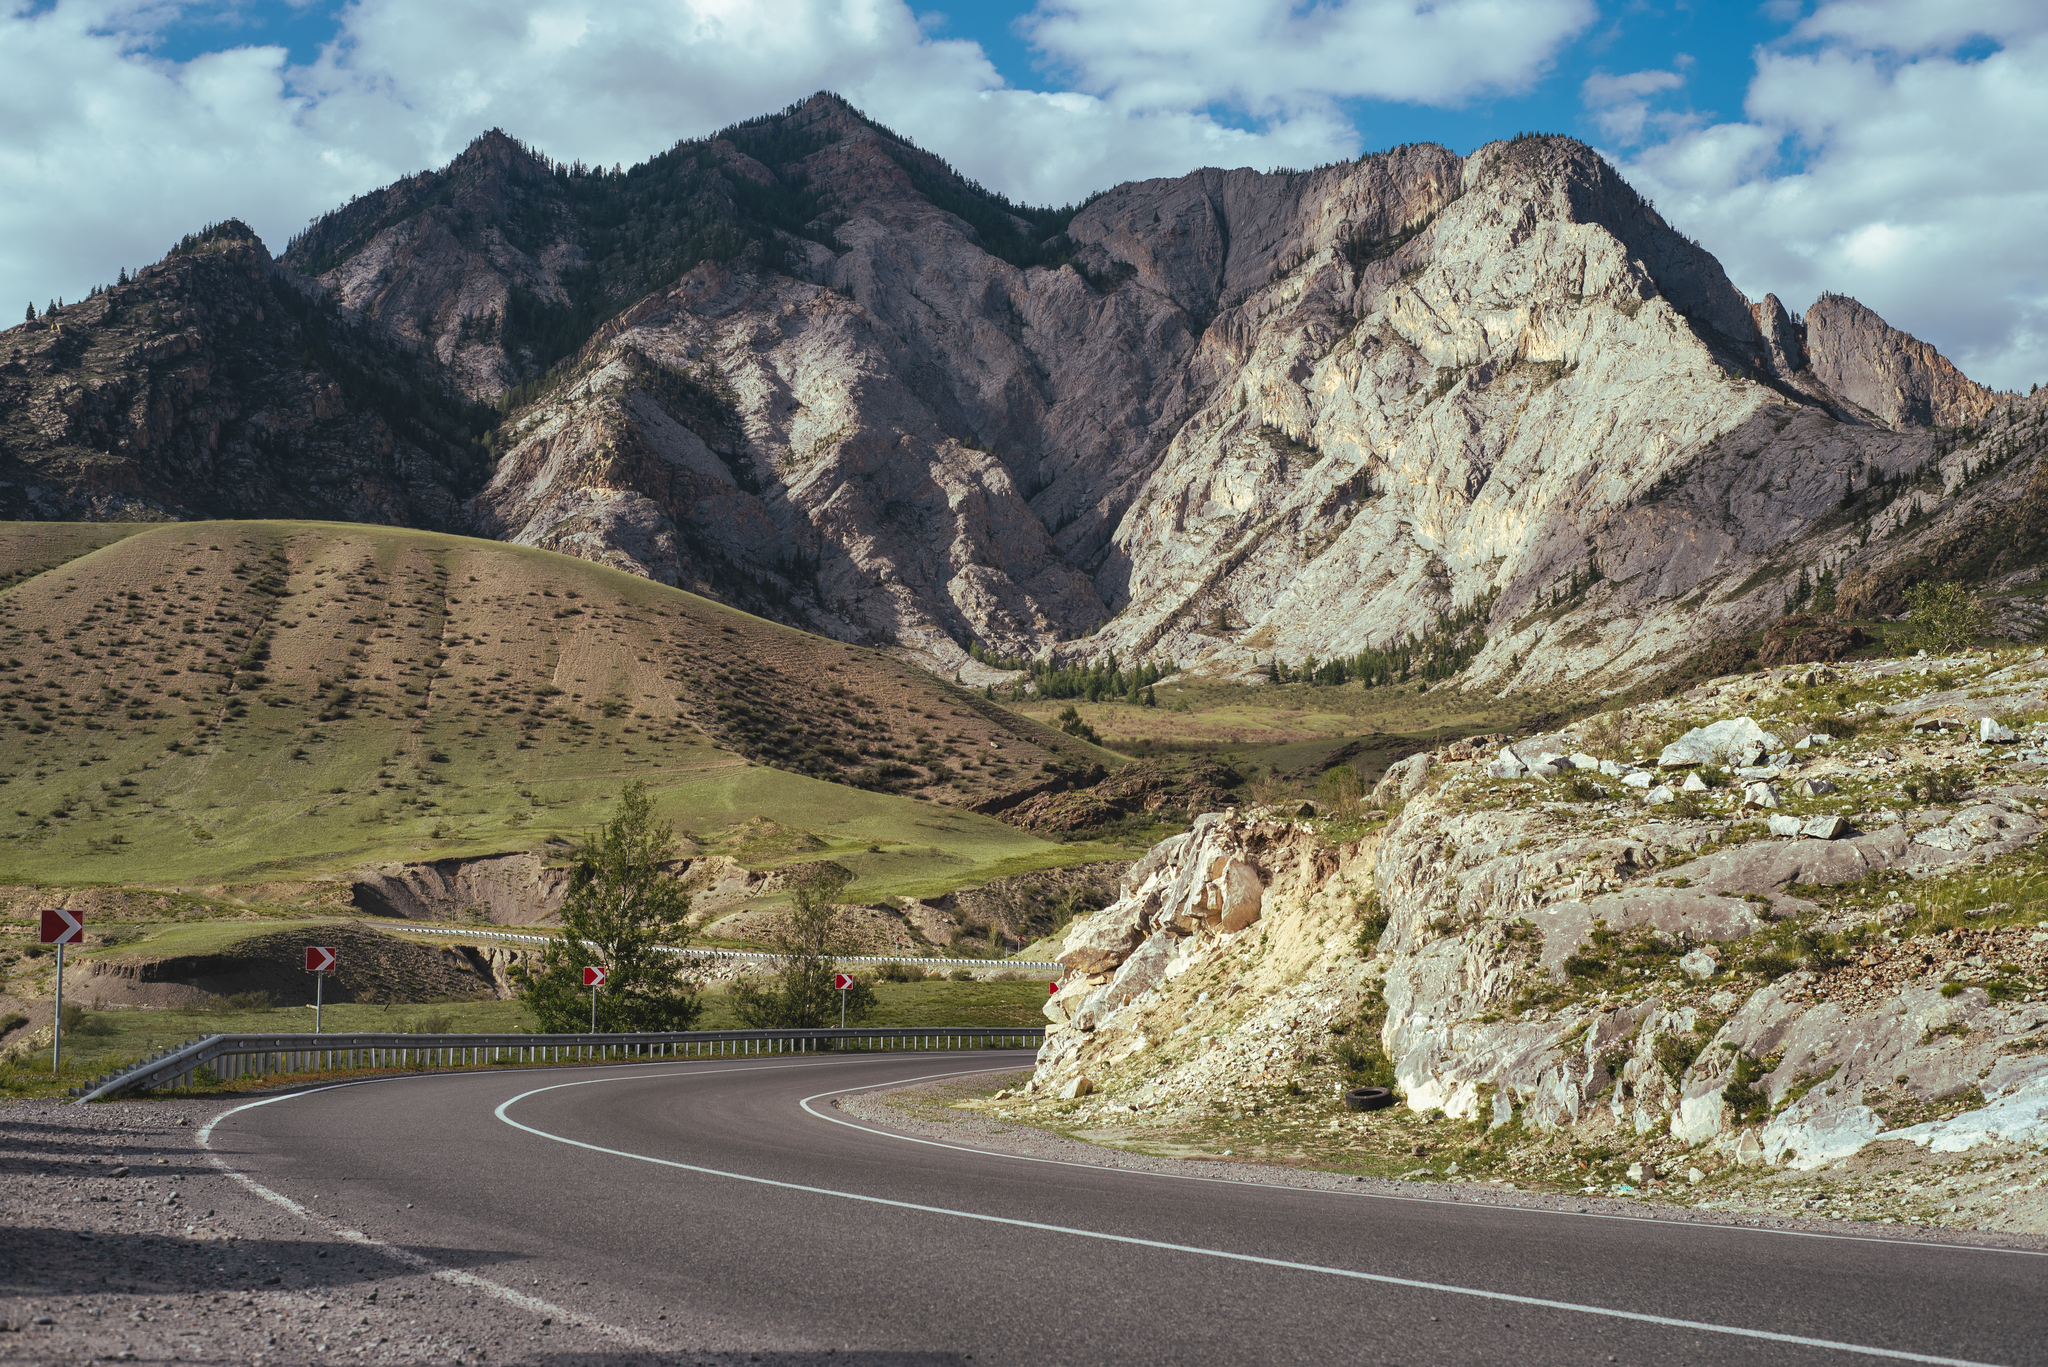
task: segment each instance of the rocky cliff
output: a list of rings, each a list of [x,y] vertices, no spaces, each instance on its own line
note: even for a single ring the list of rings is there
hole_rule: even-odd
[[[1878,1178],[1851,1162],[1866,1154],[1968,1154],[1967,1162],[2037,1162],[2048,1126],[2048,911],[2037,882],[2048,725],[2006,727],[2043,714],[2048,662],[2028,654],[1743,675],[1491,753],[1463,744],[1404,761],[1380,791],[1394,817],[1365,833],[1311,821],[1208,816],[1130,869],[1117,903],[1075,924],[1058,955],[1070,972],[1046,1012],[1052,1024],[1021,1114],[1168,1131],[1289,1102],[1329,1116],[1331,1080],[1380,1069],[1410,1110],[1465,1124],[1493,1176],[1575,1181],[1591,1145],[1616,1183],[1627,1162],[1653,1174],[1768,1169]],[[1854,1199],[1910,1217],[1925,1203],[1879,1179]]]

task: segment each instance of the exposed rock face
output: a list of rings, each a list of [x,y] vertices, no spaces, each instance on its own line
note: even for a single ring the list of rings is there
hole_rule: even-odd
[[[1974,908],[1952,927],[1918,925],[1917,882],[1942,878],[1950,896],[1987,864],[2038,839],[2043,788],[1976,771],[1975,728],[1929,729],[1918,743],[1863,739],[1789,749],[1770,763],[1812,794],[1781,839],[1738,824],[1735,792],[1703,789],[1692,815],[1648,813],[1625,786],[1606,799],[1567,798],[1535,774],[1503,781],[1466,747],[1436,753],[1402,812],[1372,839],[1330,848],[1310,826],[1209,815],[1132,866],[1117,902],[1075,926],[1058,957],[1070,972],[1045,1012],[1052,1023],[1031,1089],[1038,1096],[1098,1095],[1175,1115],[1303,1079],[1367,993],[1384,1003],[1379,1040],[1408,1107],[1543,1134],[1566,1131],[1644,1146],[1679,1145],[1729,1162],[1821,1167],[1884,1137],[1947,1150],[2048,1140],[2048,1056],[2039,1049],[2048,934],[2003,904]],[[1845,666],[1838,681],[1878,692],[1864,719],[1948,717],[1959,699],[1981,716],[2037,708],[2048,689],[2048,667],[2037,653],[1937,692],[1902,665]],[[1891,787],[1890,773],[1962,763],[1978,785],[1960,802],[1924,810]],[[1639,738],[1714,715],[1705,688],[1685,699],[1630,710],[1606,724]],[[1632,766],[1590,754],[1603,740],[1578,728],[1524,743],[1530,754],[1572,750],[1606,778]],[[1726,693],[1787,717],[1795,678],[1723,680]],[[1376,897],[1386,927],[1368,951],[1353,940],[1363,897]],[[1720,743],[1760,731],[1752,718],[1724,714],[1695,733]],[[2048,770],[2048,727],[2014,744],[2031,772]]]
[[[709,265],[627,313],[590,355],[588,377],[527,413],[477,513],[483,530],[641,567],[833,635],[900,645],[949,670],[976,639],[997,653],[1154,654],[1228,670],[1271,658],[1333,657],[1433,629],[1442,614],[1480,600],[1491,640],[1477,674],[1509,685],[1634,679],[1705,639],[1777,616],[1784,588],[1754,572],[1841,506],[1844,485],[1867,487],[1932,458],[1924,423],[1998,402],[1899,333],[1868,334],[1853,365],[1810,368],[1839,352],[1838,309],[1822,310],[1817,344],[1772,299],[1752,309],[1707,254],[1675,234],[1587,148],[1556,138],[1495,145],[1465,159],[1424,146],[1302,176],[1213,171],[1115,188],[1068,223],[1072,265],[1019,268],[987,253],[975,231],[920,196],[887,140],[847,110],[815,106],[841,139],[803,164],[833,208],[838,255],[809,244],[801,278]],[[1943,400],[1858,426],[1854,400],[1832,391],[1877,368]],[[654,372],[680,373],[731,398],[730,420],[714,425],[652,398]]]
[[[484,430],[482,413],[438,388],[439,377],[306,295],[274,266],[262,243],[240,223],[231,222],[109,291],[0,334],[0,516],[17,519],[110,520],[291,516],[445,527],[458,520],[458,505],[481,481],[482,469],[466,441]]]
[[[1969,380],[1931,346],[1893,328],[1872,311],[1848,296],[1828,294],[1815,303],[1805,319],[1806,349],[1813,375],[1829,390],[1892,427],[1974,425],[2007,400]]]
[[[1789,376],[1805,368],[1806,362],[1802,327],[1793,321],[1775,294],[1767,293],[1751,310],[1771,371],[1781,376]]]

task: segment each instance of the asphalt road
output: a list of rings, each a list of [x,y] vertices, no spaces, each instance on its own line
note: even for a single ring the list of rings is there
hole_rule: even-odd
[[[329,1088],[256,1104],[220,1118],[203,1138],[224,1165],[333,1226],[478,1278],[480,1312],[516,1321],[564,1312],[608,1337],[606,1353],[576,1362],[687,1361],[691,1352],[749,1352],[882,1363],[1846,1363],[1891,1360],[2048,1365],[2048,1255],[1871,1238],[1827,1237],[1151,1175],[954,1149],[878,1132],[836,1115],[831,1097],[892,1082],[1028,1062],[1030,1055],[978,1054],[751,1060],[419,1077]]]

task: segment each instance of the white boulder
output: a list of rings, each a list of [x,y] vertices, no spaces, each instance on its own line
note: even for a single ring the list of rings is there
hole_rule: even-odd
[[[1665,748],[1660,755],[1658,767],[1671,768],[1726,761],[1732,764],[1754,763],[1756,758],[1780,747],[1776,737],[1759,726],[1749,717],[1720,720],[1708,726],[1693,729]]]
[[[1743,805],[1756,807],[1762,809],[1776,809],[1780,804],[1776,790],[1767,782],[1759,781],[1747,784],[1743,791]]]
[[[1992,717],[1987,716],[1979,719],[1979,743],[2012,743],[2017,739],[2015,733]]]
[[[1523,777],[1529,768],[1511,746],[1502,749],[1495,761],[1487,767],[1487,775],[1493,778],[1514,779]]]
[[[1702,981],[1709,979],[1714,975],[1718,968],[1716,960],[1702,949],[1694,949],[1679,959],[1678,963],[1681,970],[1689,977]]]
[[[1774,813],[1769,819],[1769,830],[1772,835],[1781,837],[1794,838],[1801,834],[1804,823],[1798,817]]]

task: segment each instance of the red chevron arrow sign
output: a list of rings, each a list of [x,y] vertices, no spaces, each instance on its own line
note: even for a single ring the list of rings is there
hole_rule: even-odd
[[[330,973],[336,971],[338,960],[337,950],[332,947],[307,947],[305,951],[305,970],[314,973]]]
[[[602,967],[591,966],[584,969],[583,974],[584,986],[595,987],[603,986],[607,979],[607,970]]]
[[[81,942],[83,933],[83,913],[64,909],[48,908],[40,912],[40,943],[60,945]]]

